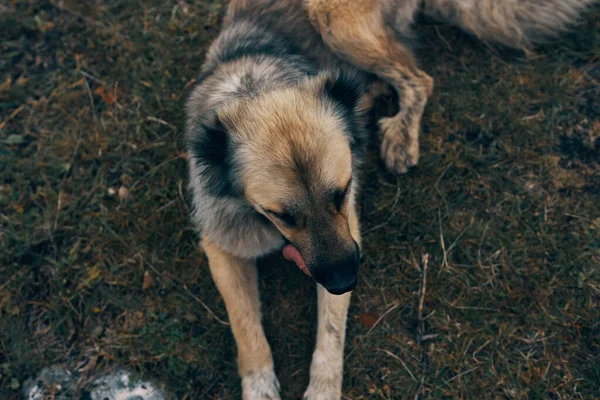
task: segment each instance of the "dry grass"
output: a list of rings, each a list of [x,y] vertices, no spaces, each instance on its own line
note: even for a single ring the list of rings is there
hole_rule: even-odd
[[[364,257],[360,283],[354,295],[349,322],[344,393],[347,399],[430,398],[599,399],[600,393],[600,12],[594,11],[576,31],[547,46],[532,60],[484,45],[448,26],[421,21],[423,67],[436,78],[436,92],[425,113],[421,165],[398,179],[383,172],[374,143],[361,202],[364,236]],[[83,383],[90,374],[121,363],[163,383],[175,398],[226,398],[239,396],[232,335],[212,314],[226,321],[225,308],[212,282],[188,217],[185,186],[186,174],[182,140],[183,102],[201,64],[205,47],[216,34],[223,9],[222,2],[100,0],[95,2],[30,0],[0,4],[0,392],[0,398],[16,396],[15,387],[44,366],[62,362],[78,370]],[[275,255],[261,264],[265,325],[286,399],[299,397],[306,385],[315,325],[314,288],[303,274]],[[421,288],[423,254],[429,254],[426,293]]]

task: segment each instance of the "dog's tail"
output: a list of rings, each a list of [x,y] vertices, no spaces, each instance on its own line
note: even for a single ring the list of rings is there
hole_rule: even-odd
[[[597,0],[424,0],[424,11],[427,15],[452,22],[481,39],[499,42],[505,45],[527,51],[537,44],[566,30],[577,21],[583,11]]]

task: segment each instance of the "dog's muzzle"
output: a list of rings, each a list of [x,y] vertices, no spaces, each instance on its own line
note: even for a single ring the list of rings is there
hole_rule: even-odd
[[[360,251],[358,245],[354,242],[354,249],[345,253],[343,256],[331,260],[326,257],[321,257],[321,260],[328,260],[326,261],[316,262],[307,264],[301,254],[295,246],[291,244],[284,247],[283,252],[284,258],[295,263],[305,274],[311,277],[318,283],[325,287],[327,291],[335,295],[340,295],[353,290],[357,283],[358,279],[358,272],[360,260]]]
[[[360,261],[360,250],[355,243],[355,249],[342,257],[331,261],[329,260],[325,263],[319,264],[309,268],[315,280],[323,286],[330,293],[336,295],[341,295],[354,289],[358,281],[358,272]]]

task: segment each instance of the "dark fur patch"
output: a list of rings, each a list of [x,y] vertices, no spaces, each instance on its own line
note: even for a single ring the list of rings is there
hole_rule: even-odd
[[[205,187],[209,194],[216,197],[234,197],[239,196],[239,189],[235,183],[232,176],[232,155],[233,149],[226,129],[216,115],[195,123],[190,129],[188,136],[188,148],[193,159],[200,168]]]
[[[207,61],[198,79],[198,83],[202,81],[212,74],[220,65],[238,60],[245,57],[256,58],[273,58],[298,63],[298,67],[308,74],[314,74],[313,68],[307,65],[305,57],[303,57],[300,49],[284,37],[257,26],[254,22],[239,20],[238,24],[243,23],[247,24],[248,29],[243,31],[238,31],[231,29],[218,39],[218,45],[219,51],[213,59]]]
[[[327,96],[350,110],[354,110],[358,103],[363,93],[363,82],[357,74],[343,71],[332,73],[331,77],[327,78],[324,85],[324,91]]]
[[[266,40],[263,36],[260,41],[249,38],[244,38],[245,40],[223,49],[222,53],[219,56],[219,61],[223,63],[234,61],[242,57],[255,56],[269,56],[277,58],[284,58],[298,54],[291,49],[291,45],[287,46],[277,42]]]
[[[357,115],[357,106],[363,93],[364,76],[362,76],[357,73],[351,73],[344,71],[332,73],[331,77],[327,78],[324,85],[324,95],[330,99],[336,104],[341,115],[346,125],[349,135],[351,149],[354,161],[361,160],[365,152],[368,137],[361,116]]]

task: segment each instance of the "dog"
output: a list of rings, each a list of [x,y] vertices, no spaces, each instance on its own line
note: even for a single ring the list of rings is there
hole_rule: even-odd
[[[305,399],[339,399],[341,395],[346,320],[351,291],[357,283],[361,242],[356,200],[367,139],[364,116],[383,84],[398,91],[400,107],[397,114],[378,121],[382,136],[380,152],[384,164],[392,173],[402,173],[418,163],[420,119],[434,85],[432,78],[419,68],[410,47],[411,25],[418,12],[454,23],[479,38],[528,51],[540,40],[566,30],[594,0],[232,0],[228,7],[220,34],[210,46],[196,84],[186,103],[186,138],[189,156],[189,185],[193,199],[193,219],[198,229],[214,282],[224,300],[236,344],[243,399],[279,399],[280,387],[275,374],[271,351],[262,329],[255,259],[281,249],[284,257],[316,281],[318,302],[317,337]]]

